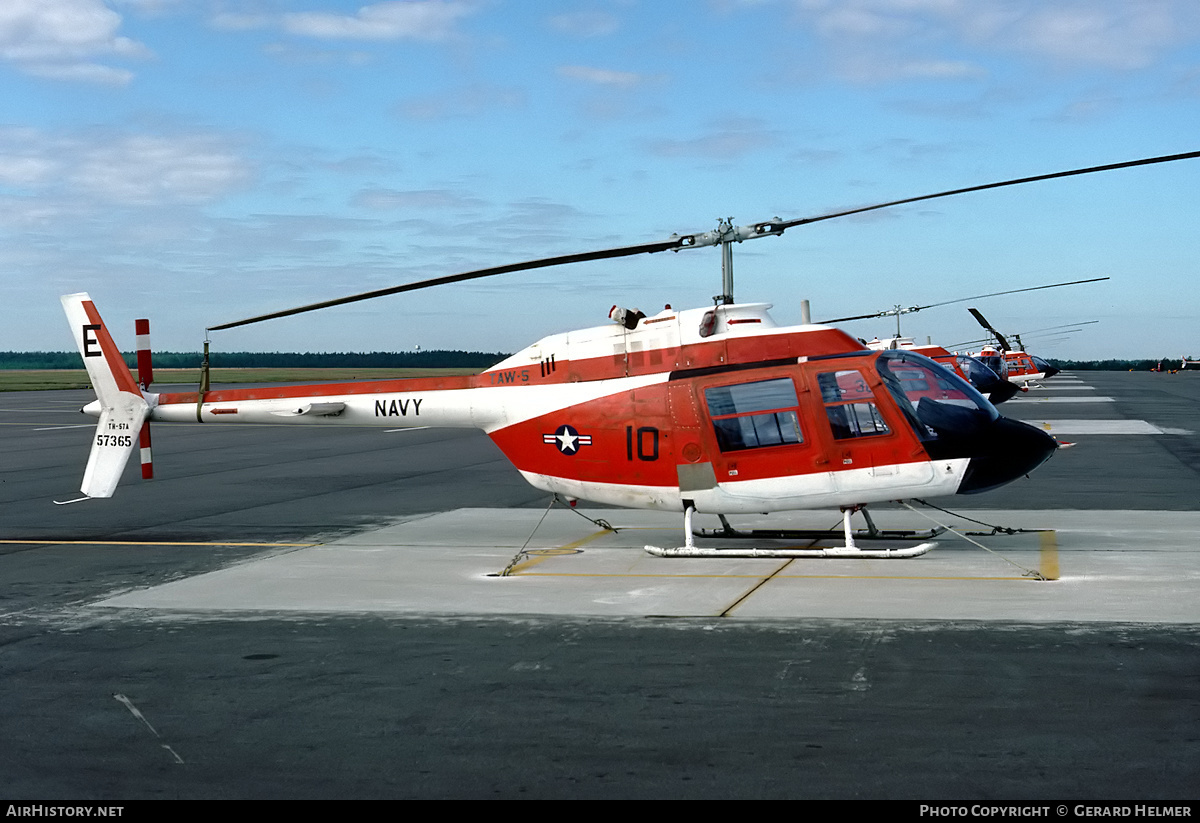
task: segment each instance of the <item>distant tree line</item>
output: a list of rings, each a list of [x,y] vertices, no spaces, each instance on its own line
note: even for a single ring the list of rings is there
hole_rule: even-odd
[[[1048,363],[1063,370],[1104,371],[1149,371],[1157,368],[1161,362],[1163,369],[1175,369],[1179,367],[1181,359],[1178,355],[1170,358],[1152,359],[1113,359],[1093,361],[1068,360],[1048,358]]]
[[[210,354],[210,365],[215,368],[462,368],[485,369],[506,358],[508,354],[447,350],[356,353],[350,352],[316,353],[236,352],[218,352]],[[82,356],[77,352],[0,352],[0,370],[52,369],[83,369]],[[162,369],[198,368],[202,360],[201,353],[155,352],[153,356],[154,367]],[[130,369],[136,366],[136,353],[122,353]]]

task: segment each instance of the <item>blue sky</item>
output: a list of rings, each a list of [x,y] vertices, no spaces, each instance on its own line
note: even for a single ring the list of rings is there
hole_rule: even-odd
[[[1191,0],[714,0],[710,2],[463,0],[364,3],[329,0],[6,0],[0,10],[0,350],[68,349],[72,343],[57,297],[89,290],[124,347],[133,348],[133,318],[151,317],[155,349],[198,350],[207,326],[277,309],[453,272],[710,230],[725,216],[742,225],[776,216],[786,219],[1009,178],[1200,149],[1200,5]],[[903,319],[904,333],[949,345],[982,336],[965,307],[975,305],[1002,331],[1021,332],[1098,319],[1067,337],[1026,337],[1028,348],[1050,357],[1085,358],[1199,355],[1200,159],[950,198],[799,228],[735,248],[736,300],[771,302],[779,322],[799,322],[801,299],[810,299],[816,320],[1068,280],[1108,276],[1108,282],[931,309]],[[611,304],[656,310],[707,305],[720,289],[719,253],[699,249],[514,274],[213,333],[214,350],[399,350],[423,347],[513,351],[545,334],[604,323]],[[889,333],[889,321],[860,321],[845,328],[866,338]]]

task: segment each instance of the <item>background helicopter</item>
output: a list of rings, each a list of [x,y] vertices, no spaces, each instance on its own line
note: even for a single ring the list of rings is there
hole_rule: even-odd
[[[776,327],[764,304],[734,304],[732,244],[782,233],[796,226],[935,198],[1062,177],[1199,157],[1193,152],[990,183],[792,220],[775,219],[739,227],[725,220],[712,232],[482,269],[368,292],[209,327],[212,331],[432,286],[562,264],[716,245],[722,249],[722,291],[710,309],[665,310],[653,316],[614,307],[609,325],[546,337],[477,376],[211,391],[206,360],[198,392],[151,394],[148,367],[139,384],[127,370],[108,329],[87,294],[64,295],[62,303],[99,400],[85,410],[100,418],[81,489],[87,498],[111,496],[146,421],[469,427],[485,430],[533,486],[562,495],[618,505],[684,512],[686,547],[692,548],[691,516],[696,511],[720,514],[837,507],[843,511],[846,545],[826,552],[836,556],[898,556],[894,551],[868,552],[854,546],[850,514],[871,503],[914,497],[986,491],[1025,475],[1049,457],[1058,446],[1044,431],[1003,417],[968,383],[923,356],[902,350],[870,351],[844,332],[825,326]]]
[[[1021,339],[1021,334],[1015,333],[1011,335],[1016,344],[1014,348],[1008,341],[1007,337],[996,330],[976,308],[967,309],[983,327],[992,333],[999,346],[999,350],[989,346],[982,348],[977,358],[1008,381],[1025,390],[1039,381],[1057,375],[1061,371],[1042,358],[1028,353]],[[1059,334],[1072,333],[1080,329],[1074,327],[1100,322],[1094,320],[1043,329],[1022,333],[1026,335],[1052,331]],[[960,344],[966,346],[988,342],[984,340]]]
[[[894,316],[896,320],[895,338],[900,339],[902,335],[900,318],[904,315],[928,309],[1005,295],[1042,290],[1109,280],[1109,276],[1006,290],[919,306],[904,307],[900,305],[875,313],[835,318],[819,322],[830,325],[848,322]]]
[[[864,342],[868,348],[881,351],[901,349],[916,352],[932,359],[950,369],[969,382],[993,404],[1000,404],[1012,398],[1020,390],[1017,385],[1003,378],[995,369],[980,358],[967,354],[952,352],[945,348],[931,343],[918,344],[911,338],[896,337],[883,340],[875,339]]]
[[[1073,281],[1007,290],[919,306],[904,307],[900,305],[876,313],[836,318],[822,322],[830,325],[835,324],[894,316],[896,324],[895,336],[882,339],[877,337],[864,343],[871,349],[907,349],[923,354],[952,369],[970,382],[993,403],[1002,403],[1025,387],[1025,382],[1006,377],[1009,372],[1004,356],[991,352],[987,358],[958,353],[929,342],[923,345],[918,344],[910,337],[903,337],[901,329],[901,316],[927,309],[993,297],[1105,281],[1109,277],[1100,277]],[[1035,373],[1037,367],[1059,371],[1043,361],[1036,363],[1030,358],[1014,358],[1011,371],[1015,375]],[[960,344],[949,348],[958,350]],[[1040,377],[1049,376],[1043,372]]]

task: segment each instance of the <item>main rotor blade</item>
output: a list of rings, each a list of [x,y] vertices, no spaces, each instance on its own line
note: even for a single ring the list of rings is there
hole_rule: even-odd
[[[614,258],[681,248],[688,246],[688,239],[674,236],[665,241],[552,257],[482,269],[424,280],[274,312],[245,319],[208,327],[209,331],[222,330],[321,309],[434,286],[508,273],[593,260]]]
[[[945,348],[952,351],[957,349],[975,346],[977,345],[990,344],[995,341],[989,336],[988,338],[978,339],[970,341],[961,342],[942,346]]]
[[[936,303],[914,308],[913,310],[918,310],[948,305],[980,299],[1016,293],[1060,287],[1065,286],[1104,281],[1112,279],[1108,276],[1081,280],[1003,291]]]
[[[1033,336],[1045,332],[1054,332],[1064,329],[1068,329],[1082,331],[1082,329],[1074,329],[1078,327],[1085,325],[1100,323],[1099,319],[1089,321],[1081,321],[1036,329],[1022,333],[1026,336]]]
[[[844,317],[818,321],[818,325],[826,325],[868,319],[875,319],[893,316],[898,313],[895,309],[886,311],[863,315]],[[910,310],[902,310],[903,314]]]
[[[540,259],[429,279],[280,311],[209,327],[208,331],[221,330],[316,310],[434,286],[508,273],[571,263],[722,244],[782,234],[788,228],[885,208],[960,194],[1025,183],[1200,157],[1200,151],[1123,162],[997,182],[940,192],[788,221],[772,220],[736,228],[724,223],[715,231],[681,236],[675,234],[663,241]]]
[[[773,227],[780,231],[796,226],[873,211],[885,208],[967,193],[1028,183],[1114,170],[1200,157],[1200,151],[1190,152],[1083,168],[1002,181],[956,189],[829,213],[817,216],[786,221],[772,221]]]
[[[830,324],[860,320],[894,316],[898,314],[906,314],[930,308],[937,307],[974,300],[1010,294],[1108,280],[1112,278],[1102,277],[1040,286],[1009,290],[969,297],[920,306],[888,310],[867,315],[838,318],[820,322],[824,324]]]

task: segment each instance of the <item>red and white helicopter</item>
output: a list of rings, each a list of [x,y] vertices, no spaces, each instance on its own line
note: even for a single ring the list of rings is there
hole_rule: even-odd
[[[1007,337],[995,329],[976,308],[967,309],[979,323],[992,334],[999,345],[999,349],[990,345],[985,345],[975,357],[1022,391],[1028,391],[1030,387],[1040,387],[1039,381],[1052,377],[1062,371],[1044,359],[1028,352],[1019,334],[1011,334],[1016,343],[1014,348],[1008,341]],[[1080,326],[1098,322],[1093,320],[1067,326]],[[1064,329],[1064,326],[1050,328]]]
[[[139,352],[140,384],[127,368],[109,331],[88,294],[65,295],[61,300],[98,399],[83,410],[100,418],[81,488],[85,499],[111,497],[135,445],[149,446],[147,422],[474,427],[485,431],[533,486],[568,498],[684,513],[684,553],[695,551],[691,523],[694,512],[724,515],[835,507],[843,512],[845,546],[798,551],[802,556],[899,557],[924,553],[932,544],[903,549],[869,550],[856,547],[849,516],[871,503],[987,491],[1024,476],[1050,457],[1059,444],[1043,431],[1005,417],[965,380],[922,355],[904,349],[872,351],[848,334],[826,325],[776,326],[765,304],[735,304],[732,295],[732,245],[805,224],[950,195],[1079,174],[1199,157],[1195,152],[986,184],[795,220],[775,220],[737,227],[724,220],[715,231],[641,244],[483,269],[356,295],[211,327],[212,331],[430,286],[561,264],[715,245],[722,249],[723,293],[710,308],[662,311],[652,316],[614,307],[608,325],[547,336],[478,375],[262,388],[210,390],[206,368],[197,392],[151,393],[149,361]]]
[[[906,307],[899,305],[876,313],[836,318],[822,322],[829,325],[895,316],[896,327],[895,336],[882,339],[877,337],[863,343],[873,350],[900,349],[915,351],[931,358],[954,371],[969,382],[994,404],[1002,403],[1021,391],[1028,391],[1026,382],[1018,376],[1037,372],[1035,365],[1050,370],[1028,380],[1046,377],[1059,371],[1040,359],[1025,355],[1023,360],[1015,357],[1010,360],[989,348],[979,355],[962,354],[932,343],[918,344],[910,337],[902,336],[900,318],[904,315],[929,309],[987,298],[1103,281],[1110,277],[1101,277],[1082,280],[1013,289],[919,306]],[[1007,341],[990,327],[974,309],[969,310],[1007,347]],[[971,341],[970,345],[985,341]],[[1015,336],[1020,347],[1020,338]]]
[[[877,338],[866,342],[866,347],[877,351],[903,349],[921,354],[950,369],[969,382],[995,406],[1013,397],[1020,390],[1017,385],[1003,378],[991,367],[980,358],[967,354],[956,353],[930,342],[922,345],[915,342],[914,338],[899,337],[881,340]]]

